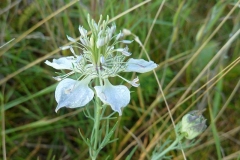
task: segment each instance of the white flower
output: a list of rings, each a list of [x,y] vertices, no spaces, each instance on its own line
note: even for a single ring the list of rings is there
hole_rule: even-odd
[[[94,93],[92,89],[88,86],[91,80],[96,78],[99,79],[101,86],[93,86],[97,95],[104,104],[110,105],[112,109],[121,115],[122,113],[121,108],[126,107],[130,101],[130,91],[126,86],[120,85],[113,86],[109,81],[108,78],[117,76],[125,81],[135,87],[139,86],[138,77],[130,81],[119,75],[122,72],[135,72],[144,73],[152,70],[158,66],[152,61],[146,61],[142,59],[134,59],[130,58],[126,63],[125,58],[132,54],[128,51],[128,47],[115,49],[116,44],[120,43],[127,44],[131,43],[133,41],[125,40],[118,40],[124,35],[121,33],[114,35],[117,26],[114,24],[110,27],[107,26],[108,20],[102,22],[101,19],[98,24],[88,17],[88,23],[92,32],[92,33],[88,38],[87,31],[83,27],[79,26],[80,38],[81,43],[77,42],[74,38],[67,36],[67,39],[76,44],[76,45],[60,47],[63,50],[70,49],[70,50],[74,56],[66,57],[55,59],[51,62],[47,61],[44,63],[54,68],[60,70],[71,70],[66,74],[54,77],[56,80],[61,81],[58,85],[55,92],[55,97],[58,104],[56,109],[56,113],[61,107],[75,108],[84,106],[93,99]],[[79,49],[84,53],[78,55],[75,53]],[[76,74],[73,77],[78,80],[72,80],[69,76]],[[73,47],[77,48],[74,51]]]
[[[193,139],[202,133],[207,127],[206,123],[206,119],[203,116],[199,110],[194,110],[190,112],[183,116],[181,123],[181,131],[180,131],[185,137],[185,138],[189,139]]]

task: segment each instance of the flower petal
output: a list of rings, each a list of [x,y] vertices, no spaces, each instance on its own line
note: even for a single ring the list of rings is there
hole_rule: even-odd
[[[122,85],[113,86],[109,81],[110,80],[106,79],[104,81],[104,86],[96,86],[94,87],[96,91],[97,95],[103,103],[110,105],[113,110],[119,113],[120,117],[122,114],[121,108],[127,106],[130,101],[130,92],[128,88],[126,86]]]
[[[77,81],[72,79],[66,78],[58,84],[58,85],[55,92],[55,98],[58,104],[56,109],[55,110],[56,113],[60,108],[64,107],[71,108],[75,108],[84,106],[88,103],[93,99],[94,93],[88,86],[89,81],[90,83],[91,78],[87,78],[81,81]]]
[[[148,72],[152,70],[157,67],[157,64],[152,61],[146,61],[142,59],[136,59],[130,58],[127,62],[127,64],[126,62],[127,68],[126,67],[125,72],[134,72],[143,73]]]
[[[73,66],[74,66],[76,62],[76,58],[72,56],[67,56],[69,57],[64,57],[57,59],[53,59],[53,62],[48,61],[48,60],[44,62],[48,65],[56,69],[60,69],[58,70],[64,69],[73,70]],[[77,58],[79,58],[78,56]]]

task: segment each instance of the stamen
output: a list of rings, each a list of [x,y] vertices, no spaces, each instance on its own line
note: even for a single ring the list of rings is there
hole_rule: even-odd
[[[120,40],[119,39],[124,36],[123,33],[120,32],[116,37],[116,40]]]
[[[127,44],[129,44],[133,42],[133,39],[132,41],[130,40],[123,40],[120,42]]]
[[[62,50],[65,50],[71,48],[73,46],[64,46],[62,47],[58,47]]]
[[[105,63],[105,59],[104,56],[101,56],[100,59],[100,63],[103,64]]]
[[[58,81],[60,81],[66,78],[74,73],[74,71],[72,71],[68,73],[60,76],[54,77],[53,78]]]
[[[84,37],[87,37],[87,30],[86,30],[81,26],[79,26],[79,30],[80,34]]]
[[[140,84],[135,83],[138,82],[139,78],[138,80],[138,77],[136,78],[132,81],[130,81],[124,78],[117,74],[117,76],[124,80],[130,84],[135,87],[138,87]]]
[[[67,39],[72,42],[76,42],[77,41],[73,38],[67,35]]]

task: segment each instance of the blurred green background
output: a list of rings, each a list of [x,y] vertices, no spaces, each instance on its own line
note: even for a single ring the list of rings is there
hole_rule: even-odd
[[[84,108],[74,109],[61,109],[58,113],[54,112],[56,105],[54,93],[57,82],[51,77],[56,76],[55,70],[44,64],[44,60],[71,55],[70,50],[60,51],[59,47],[68,44],[67,35],[75,38],[79,37],[78,26],[80,25],[89,30],[86,17],[88,12],[97,22],[101,13],[105,19],[107,15],[116,23],[117,32],[126,28],[139,37],[151,59],[159,65],[156,71],[157,77],[151,72],[139,75],[140,87],[131,89],[131,102],[124,110],[122,116],[112,121],[112,125],[119,119],[119,124],[114,138],[120,139],[110,144],[101,151],[99,159],[105,159],[108,155],[110,159],[125,159],[137,145],[137,148],[131,159],[136,160],[150,159],[155,147],[164,143],[168,137],[174,139],[173,124],[156,80],[160,82],[168,105],[176,124],[184,114],[190,110],[207,108],[203,115],[208,119],[208,128],[201,136],[197,137],[198,142],[196,146],[183,150],[189,160],[204,159],[240,159],[240,110],[239,85],[240,68],[239,64],[240,46],[239,32],[240,24],[239,0],[233,0],[178,0],[170,1],[154,0],[150,1],[134,0],[0,0],[0,64],[0,82],[1,90],[0,94],[1,112],[1,144],[0,159],[25,160],[29,159],[50,160],[54,159],[71,160],[88,159],[88,148],[79,135],[79,128],[85,136],[89,138],[93,124],[82,112]],[[138,43],[134,42],[129,46],[129,51],[133,53],[131,57],[147,59],[145,54]],[[173,159],[183,159],[181,151],[169,152]],[[119,78],[110,79],[114,84],[125,83]],[[132,73],[122,75],[131,80]],[[2,45],[15,38],[12,42],[3,46]],[[87,106],[92,110],[93,102]],[[134,36],[130,36],[126,39],[133,40]],[[109,106],[108,113],[113,113]]]

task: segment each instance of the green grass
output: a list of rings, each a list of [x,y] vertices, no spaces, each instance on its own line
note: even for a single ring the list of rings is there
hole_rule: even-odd
[[[150,158],[155,148],[167,141],[168,136],[175,137],[173,127],[181,118],[184,114],[191,110],[207,108],[203,115],[207,118],[208,129],[201,136],[197,137],[198,142],[196,146],[184,150],[184,154],[189,160],[202,159],[240,159],[240,122],[239,117],[240,113],[239,84],[240,68],[238,63],[240,59],[240,16],[238,0],[212,1],[181,0],[169,1],[154,0],[150,1],[132,0],[79,1],[61,0],[57,1],[45,0],[35,1],[2,1],[0,7],[0,47],[15,37],[13,41],[0,48],[0,78],[1,130],[2,134],[1,143],[0,159],[15,159],[19,160],[34,159],[50,160],[57,159],[88,159],[88,148],[79,135],[79,128],[85,137],[90,137],[91,130],[93,125],[91,121],[85,118],[83,108],[75,109],[61,109],[58,113],[54,112],[56,105],[54,93],[57,82],[51,77],[56,76],[55,70],[44,64],[45,60],[55,57],[71,55],[69,51],[60,51],[59,47],[68,44],[67,35],[75,38],[79,37],[78,28],[79,24],[88,30],[86,17],[88,13],[97,21],[101,13],[105,19],[107,15],[116,23],[117,31],[126,28],[139,37],[151,59],[160,65],[156,70],[156,75],[152,72],[139,75],[141,85],[137,88],[131,88],[131,102],[124,110],[122,116],[115,120],[110,121],[112,127],[118,119],[119,124],[113,138],[118,138],[118,140],[106,146],[100,154],[99,159],[104,159],[110,155],[109,159],[121,160],[131,155],[133,160],[138,159],[142,160]],[[137,42],[133,42],[129,47],[132,57],[148,59],[143,49]],[[168,154],[175,159],[183,159],[183,153],[179,150]],[[112,78],[111,82],[115,84],[124,83],[118,78]],[[134,74],[121,74],[130,79]],[[93,102],[87,106],[92,110]],[[109,106],[107,113],[112,113]],[[133,35],[126,38],[134,39]],[[171,121],[171,114],[174,122]]]

